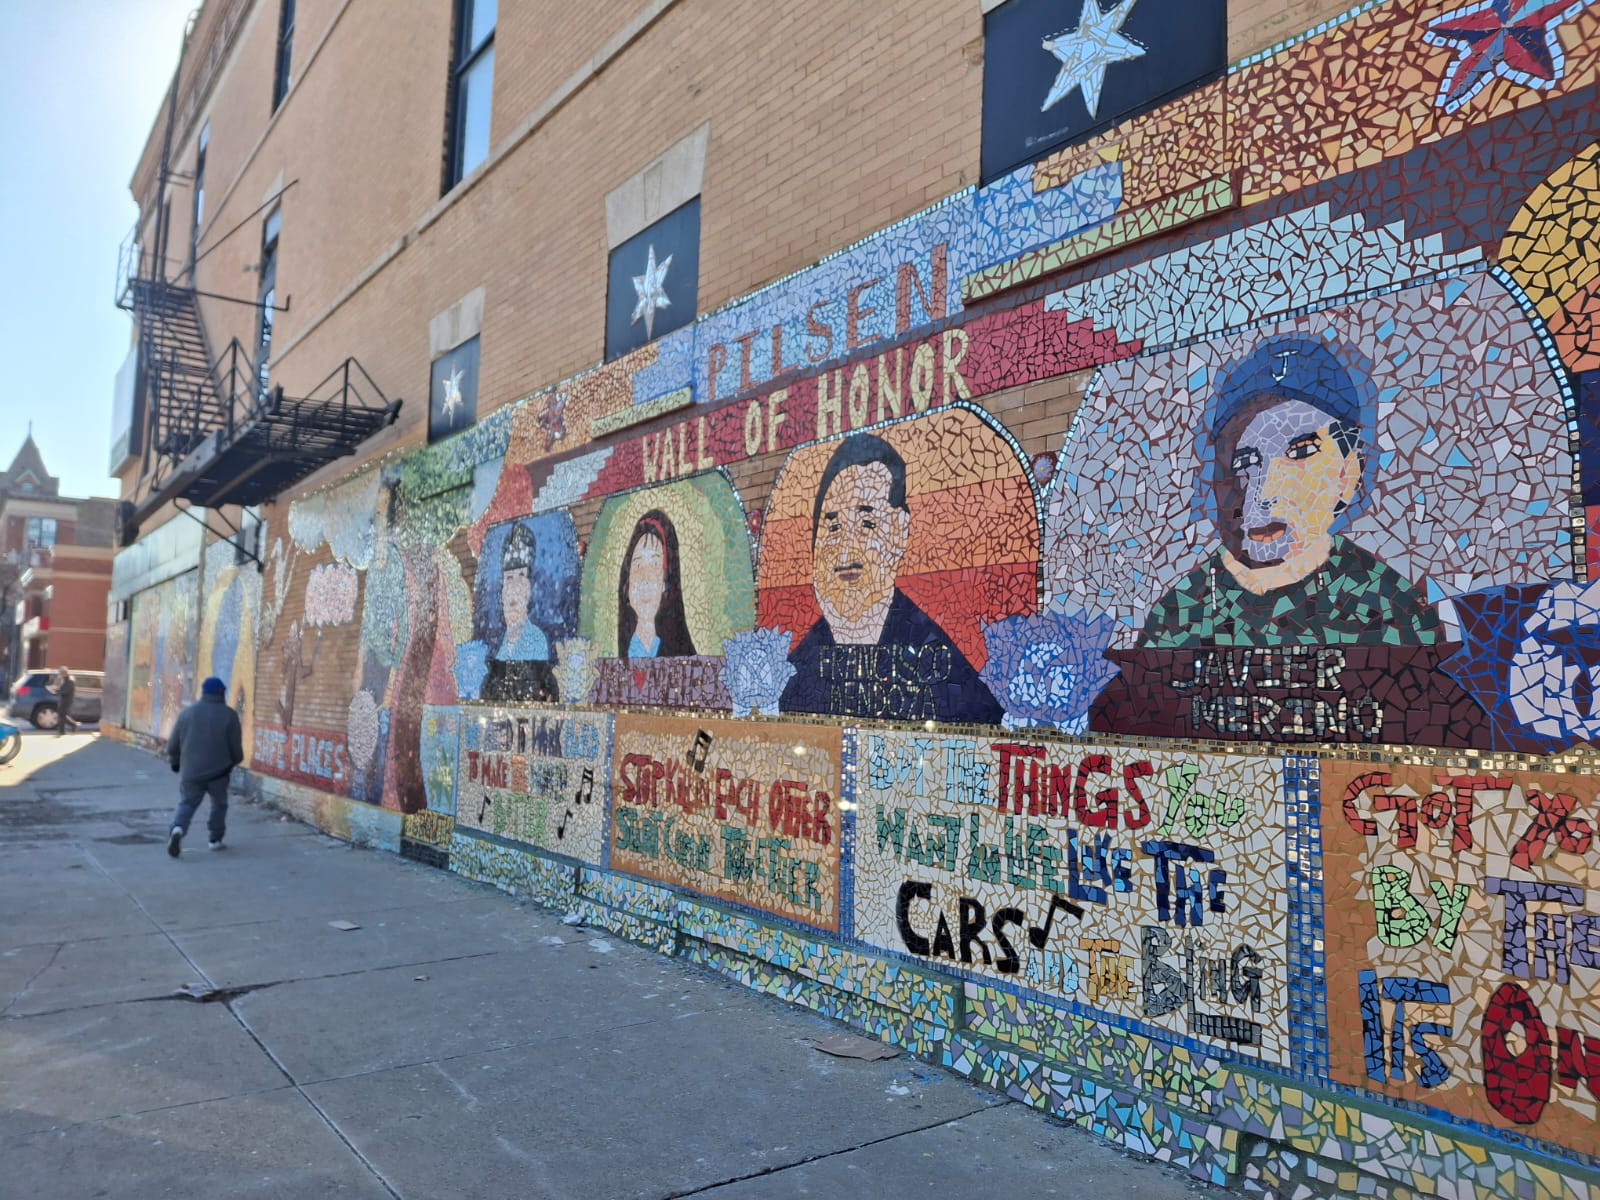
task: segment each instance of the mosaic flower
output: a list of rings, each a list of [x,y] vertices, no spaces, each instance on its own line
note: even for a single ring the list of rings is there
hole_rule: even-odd
[[[335,558],[356,569],[366,569],[371,563],[375,542],[375,515],[379,506],[380,477],[376,471],[370,471],[352,484],[331,490],[326,496],[326,505],[322,518],[322,531]]]
[[[777,716],[779,698],[796,669],[788,661],[793,634],[773,629],[758,628],[737,634],[723,643],[726,660],[724,676],[736,716],[747,716],[755,711]]]
[[[555,644],[557,664],[554,670],[562,700],[567,703],[578,704],[587,702],[597,674],[597,648],[594,642],[588,639],[575,637],[558,640]]]
[[[1588,741],[1600,739],[1600,712],[1594,698],[1600,687],[1600,665],[1592,661],[1592,651],[1600,637],[1600,582],[1585,586],[1561,580],[1546,590],[1522,625],[1523,635],[1511,660],[1509,698],[1516,720],[1541,735]],[[1580,649],[1590,649],[1591,661],[1585,662]]]
[[[1115,627],[1109,615],[1090,619],[1076,613],[1050,612],[1031,617],[1014,617],[986,626],[984,633],[989,658],[980,675],[1007,711],[1008,723],[1053,726],[1070,733],[1087,733],[1090,707],[1098,694],[1117,674],[1117,668],[1103,657]]]
[[[366,768],[370,766],[376,752],[379,735],[379,719],[377,702],[370,692],[363,690],[356,693],[349,704],[347,718],[347,744],[353,762],[359,767]]]
[[[314,553],[320,546],[324,537],[324,518],[326,514],[326,494],[317,494],[291,504],[288,510],[287,525],[289,536],[298,548],[308,553]]]
[[[313,568],[307,581],[304,605],[305,619],[312,627],[347,625],[356,618],[356,600],[359,590],[359,577],[354,569],[341,563],[319,564]]]
[[[475,700],[479,698],[483,683],[488,673],[488,646],[481,641],[474,640],[458,645],[456,649],[455,675],[458,694],[462,700]]]

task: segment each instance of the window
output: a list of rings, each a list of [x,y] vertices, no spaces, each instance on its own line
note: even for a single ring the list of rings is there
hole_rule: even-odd
[[[431,370],[428,439],[430,443],[472,426],[476,419],[476,399],[479,370],[479,338],[475,336],[434,360]]]
[[[50,548],[56,544],[57,530],[57,520],[52,518],[28,517],[26,525],[26,540],[29,548]]]
[[[291,83],[292,50],[295,18],[295,0],[281,0],[280,8],[272,107],[274,112],[283,102]]]
[[[275,312],[276,288],[276,263],[281,223],[281,209],[274,209],[264,222],[258,287],[259,320],[257,358],[258,390],[264,395],[268,386],[269,363]]]
[[[458,0],[455,51],[453,58],[451,98],[452,107],[446,192],[485,160],[489,149],[494,55],[493,40],[497,16],[497,0]]]
[[[205,175],[209,135],[209,121],[201,129],[198,141],[198,149],[193,184],[193,215],[191,233],[189,262],[192,270],[196,256],[201,227],[205,214]]]

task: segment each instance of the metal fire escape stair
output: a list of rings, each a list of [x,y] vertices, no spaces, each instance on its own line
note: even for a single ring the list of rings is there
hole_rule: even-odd
[[[143,366],[149,395],[156,401],[150,407],[152,449],[163,458],[183,457],[193,449],[191,439],[196,429],[224,424],[229,398],[217,394],[212,368],[213,360],[197,308],[195,291],[160,280],[133,278],[127,289],[128,305],[138,319],[140,361]]]
[[[146,494],[124,519],[124,545],[135,535],[138,525],[169,503],[213,510],[232,505],[250,507],[271,500],[337,458],[353,454],[363,442],[396,420],[402,401],[390,401],[358,361],[350,356],[303,396],[287,396],[282,387],[266,387],[266,373],[236,338],[213,356],[197,302],[199,296],[257,307],[256,302],[201,292],[166,279],[131,236],[123,252],[116,302],[133,314],[137,327],[147,432]]]

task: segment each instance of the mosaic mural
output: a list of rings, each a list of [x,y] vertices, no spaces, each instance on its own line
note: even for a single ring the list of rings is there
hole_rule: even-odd
[[[606,817],[610,792],[611,722],[609,716],[529,710],[473,709],[463,715],[454,807],[456,831],[463,835],[476,831],[599,865],[604,859]]]
[[[731,706],[724,680],[724,646],[734,635],[748,631],[754,624],[754,592],[749,540],[743,509],[726,476],[712,471],[663,486],[640,489],[607,499],[595,520],[584,562],[579,632],[594,648],[598,675],[590,696],[567,696],[573,702],[725,709]]]
[[[771,496],[764,524],[759,589],[760,624],[790,638],[778,711],[901,720],[998,723],[1003,710],[979,674],[986,662],[982,625],[1034,611],[1037,605],[1038,528],[1033,483],[1013,444],[974,408],[957,406],[799,450],[791,455]]]
[[[351,635],[359,629],[364,574],[347,559],[366,562],[372,554],[370,529],[376,505],[365,488],[343,490],[349,504],[372,503],[360,517],[341,507],[336,521],[328,515],[333,509],[320,497],[307,505],[309,519],[290,507],[290,539],[274,539],[262,579],[262,615],[255,668],[256,701],[250,762],[252,769],[342,795],[350,794],[352,771],[346,719],[352,697],[358,644]]]
[[[139,593],[134,599],[131,619],[127,697],[127,728],[139,733],[165,740],[183,707],[195,699],[198,685],[195,676],[200,576],[195,569]]]
[[[1569,395],[1522,308],[1495,278],[1480,272],[1398,292],[1107,366],[1084,404],[1054,474],[1047,522],[1046,587],[1052,607],[1108,620],[1107,650],[1121,672],[1096,701],[1090,726],[1116,732],[1282,741],[1496,745],[1485,713],[1452,673],[1462,641],[1478,637],[1454,599],[1533,574],[1572,572]],[[1125,431],[1159,394],[1163,418],[1123,450]],[[1485,492],[1505,499],[1485,507]]]
[[[984,976],[1284,1064],[1288,1058],[1286,850],[1281,781],[1273,760],[1211,755],[1195,756],[907,734],[863,733],[855,866],[855,931],[864,943],[939,967]]]
[[[206,561],[206,596],[199,629],[197,671],[201,678],[215,676],[227,683],[229,704],[240,714],[244,756],[249,762],[253,754],[257,624],[262,594],[262,578],[252,566],[233,565],[234,546],[222,541],[209,548]]]
[[[1332,1076],[1344,1083],[1413,1100],[1494,1125],[1523,1129],[1571,1146],[1591,1142],[1600,1107],[1600,910],[1595,821],[1600,818],[1600,777],[1476,768],[1459,769],[1325,762],[1322,769],[1331,1010],[1361,1014],[1329,1027]]]
[[[616,717],[609,863],[615,869],[706,894],[826,930],[838,929],[840,908],[841,743],[838,729],[790,726],[779,741],[757,724],[620,715]]]
[[[555,644],[576,634],[579,568],[576,534],[569,515],[556,512],[491,527],[483,542],[474,590],[473,639],[457,649],[457,680],[462,698],[504,703],[511,701],[555,701],[561,698],[556,673]]]
[[[1210,1181],[1266,1194],[1600,1196],[1596,929],[1592,752],[1600,737],[1600,342],[1600,3],[1365,3],[1154,110],[953,197],[661,338],[276,511],[264,572],[218,566],[138,593],[128,634],[128,727],[159,733],[201,668],[236,680],[259,774],[342,799],[331,827],[390,820],[403,854],[521,894],[861,1028]]]

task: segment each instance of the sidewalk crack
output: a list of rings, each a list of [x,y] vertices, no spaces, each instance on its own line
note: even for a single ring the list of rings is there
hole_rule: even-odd
[[[13,1007],[25,997],[40,977],[54,965],[66,943],[55,943],[54,949],[48,961],[28,979],[27,983],[13,996],[4,1009],[0,1011],[0,1017],[8,1015]]]
[[[788,1163],[774,1165],[693,1188],[666,1193],[661,1200],[678,1200],[707,1194],[724,1187],[754,1179],[777,1174],[810,1164],[875,1146],[958,1122],[981,1113],[1003,1108],[1016,1102],[1006,1101],[999,1104],[985,1104],[966,1112],[932,1121],[925,1125],[907,1129],[837,1149],[813,1154]]]

